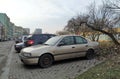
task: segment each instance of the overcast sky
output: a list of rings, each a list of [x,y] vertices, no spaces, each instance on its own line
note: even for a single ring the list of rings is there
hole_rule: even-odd
[[[24,27],[25,28],[30,28],[31,32],[33,32],[35,28],[41,28],[43,31],[43,33],[55,33],[55,32],[63,29],[67,23],[67,22],[70,18],[74,17],[78,14],[86,11],[86,7],[91,3],[95,1],[96,1],[97,4],[101,4],[102,3],[101,0],[0,0],[0,12],[2,13],[6,13],[10,18],[11,22],[15,23],[15,25]]]

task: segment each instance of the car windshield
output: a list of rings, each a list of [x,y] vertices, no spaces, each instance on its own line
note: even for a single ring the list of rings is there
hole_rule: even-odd
[[[51,38],[43,44],[48,45],[54,46],[58,41],[59,41],[61,37],[60,36],[56,36]]]

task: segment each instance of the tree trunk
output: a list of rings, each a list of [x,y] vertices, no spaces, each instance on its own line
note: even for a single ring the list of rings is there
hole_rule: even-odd
[[[98,42],[99,40],[100,34],[98,34],[97,37],[96,41]]]
[[[120,45],[120,44],[114,36],[113,34],[107,34],[112,40],[116,45]]]
[[[120,44],[116,38],[115,39],[114,34],[107,32],[101,29],[95,28],[95,27],[91,25],[86,23],[87,26],[93,30],[98,31],[109,36],[112,40],[114,43],[114,44],[119,45],[120,45]]]

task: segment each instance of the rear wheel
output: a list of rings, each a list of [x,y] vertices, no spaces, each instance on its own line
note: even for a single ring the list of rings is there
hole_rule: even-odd
[[[42,55],[39,59],[38,65],[43,68],[46,68],[51,66],[53,62],[53,58],[52,55],[48,54],[43,54],[45,55]]]
[[[89,60],[94,58],[95,57],[95,53],[94,50],[90,49],[91,50],[88,50],[86,54],[86,58],[89,59]]]

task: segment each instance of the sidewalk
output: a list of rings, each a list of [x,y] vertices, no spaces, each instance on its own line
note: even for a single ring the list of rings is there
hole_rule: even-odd
[[[14,43],[13,41],[8,41],[4,42],[0,42],[0,77],[1,75],[4,71],[2,71],[2,69],[5,65],[8,58],[7,58]]]

